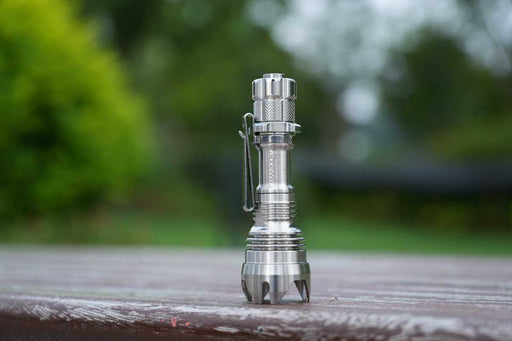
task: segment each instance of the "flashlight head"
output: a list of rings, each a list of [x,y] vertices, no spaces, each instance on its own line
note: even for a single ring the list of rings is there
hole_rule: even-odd
[[[267,73],[261,78],[254,80],[252,84],[252,98],[254,101],[254,111],[255,122],[286,122],[295,123],[295,109],[296,89],[296,84],[294,80],[289,78],[285,78],[284,74],[278,73]]]

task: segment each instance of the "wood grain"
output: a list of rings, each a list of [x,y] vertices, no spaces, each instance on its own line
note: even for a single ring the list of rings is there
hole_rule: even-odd
[[[289,293],[281,306],[253,305],[245,302],[240,286],[240,270],[243,257],[243,250],[176,250],[141,248],[55,248],[9,247],[0,247],[0,340],[27,339],[100,339],[116,340],[175,338],[199,339],[266,338],[320,339],[431,340],[459,339],[512,340],[512,259],[404,256],[309,252],[312,275],[312,303],[298,303],[298,293]]]

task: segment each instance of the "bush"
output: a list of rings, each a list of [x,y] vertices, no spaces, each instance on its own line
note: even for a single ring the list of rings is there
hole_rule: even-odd
[[[57,0],[2,0],[0,4],[0,216],[55,214],[83,207],[126,191],[147,168],[150,146],[150,120],[140,99],[130,92],[115,56],[96,45],[92,27],[79,21],[68,3]]]

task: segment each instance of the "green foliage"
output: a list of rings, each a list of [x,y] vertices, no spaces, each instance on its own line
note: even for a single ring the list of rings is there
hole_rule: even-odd
[[[247,14],[247,1],[220,0],[216,1],[159,1],[117,0],[107,1],[92,0],[84,2],[85,11],[108,19],[109,26],[103,30],[107,40],[120,49],[132,72],[137,86],[146,97],[155,115],[160,145],[159,171],[155,180],[156,190],[144,197],[160,198],[151,202],[151,210],[171,213],[178,216],[195,216],[199,212],[214,219],[223,214],[231,216],[233,211],[243,213],[239,208],[240,172],[226,180],[226,159],[232,165],[241,166],[241,141],[236,131],[241,128],[241,116],[252,109],[250,82],[266,72],[282,72],[297,80],[299,93],[297,119],[305,128],[297,142],[304,146],[318,143],[322,131],[318,128],[325,122],[318,117],[327,117],[332,101],[327,93],[294,65],[292,57],[277,46],[266,29],[256,25]],[[133,15],[142,17],[132,27],[125,23]],[[212,193],[220,200],[212,200]]]
[[[0,4],[0,216],[59,213],[92,204],[103,198],[113,196],[127,189],[147,167],[147,157],[151,141],[149,120],[142,102],[130,92],[114,54],[95,46],[93,28],[75,19],[73,10],[67,3],[57,0],[3,0]]]
[[[417,42],[408,52],[397,54],[392,67],[400,71],[400,76],[384,83],[384,99],[389,111],[400,122],[410,138],[438,154],[460,159],[501,158],[508,156],[512,153],[512,145],[509,140],[512,135],[512,110],[505,80],[495,78],[489,71],[471,61],[470,57],[464,52],[455,40],[436,31],[425,30],[414,36]]]
[[[240,149],[239,135],[229,132],[240,127],[242,114],[252,109],[251,91],[250,87],[251,81],[266,72],[283,72],[298,81],[300,105],[297,120],[308,127],[301,138],[316,137],[313,133],[318,119],[312,119],[319,113],[327,113],[330,103],[327,94],[293,64],[291,56],[278,47],[265,29],[254,24],[246,13],[247,1],[206,1],[164,2],[153,24],[154,33],[132,53],[138,83],[151,100],[156,113],[162,121],[170,120],[178,131],[170,138],[176,138],[174,148],[186,148],[191,158],[201,158],[202,153],[216,153],[220,150]]]

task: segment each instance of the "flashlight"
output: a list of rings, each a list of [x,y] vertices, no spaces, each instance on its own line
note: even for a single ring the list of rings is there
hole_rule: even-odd
[[[308,302],[311,288],[310,271],[301,230],[295,226],[296,209],[295,192],[289,181],[291,151],[293,147],[293,136],[300,131],[300,125],[295,122],[296,82],[280,73],[270,73],[252,82],[253,113],[248,113],[243,116],[243,131],[238,131],[244,143],[243,200],[243,210],[253,213],[254,224],[250,230],[241,277],[243,291],[248,301],[261,304],[269,294],[270,304],[279,304],[291,286],[295,285],[304,301]],[[255,146],[258,152],[258,173],[259,183],[255,192],[253,180],[251,156],[251,145]]]

